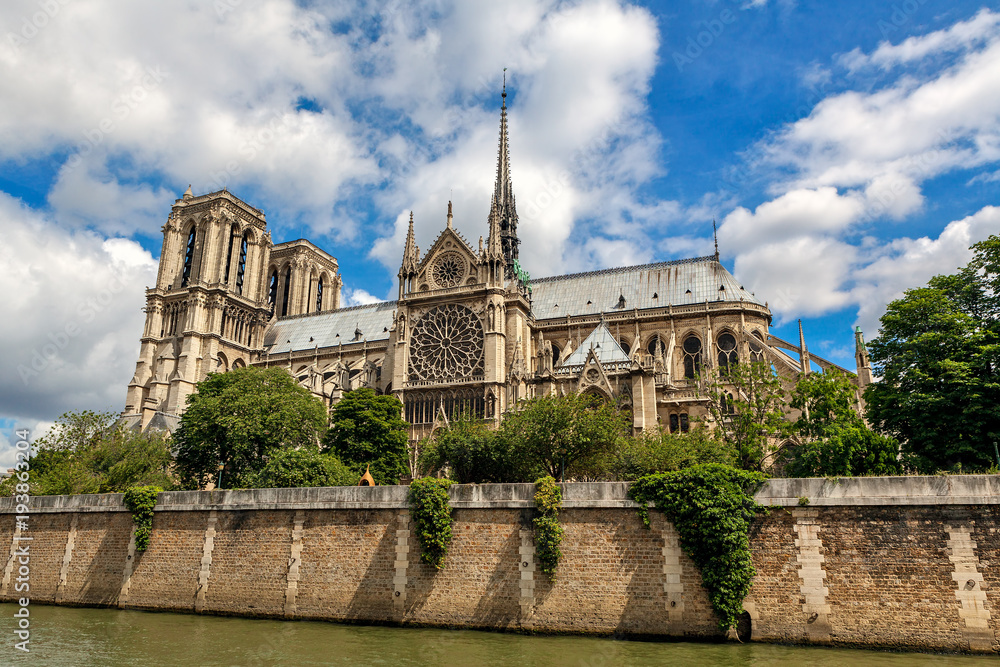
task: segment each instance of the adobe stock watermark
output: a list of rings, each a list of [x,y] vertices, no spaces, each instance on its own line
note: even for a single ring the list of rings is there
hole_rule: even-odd
[[[29,16],[22,16],[21,23],[17,32],[8,32],[5,38],[8,47],[16,54],[20,54],[25,46],[50,24],[69,0],[37,0],[36,5],[40,9]]]
[[[126,284],[119,275],[114,275],[105,288],[96,295],[78,302],[75,309],[76,317],[61,327],[49,332],[44,340],[30,351],[28,362],[17,365],[17,372],[25,387],[42,373],[48,370],[61,351],[65,350],[72,340],[84,333],[86,325],[91,323],[111,305],[117,295],[124,291]]]
[[[110,114],[101,119],[96,126],[83,131],[84,140],[78,143],[75,152],[66,160],[65,169],[74,169],[83,163],[83,158],[104,142],[105,138],[116,130],[132,113],[137,108],[143,104],[154,90],[158,88],[169,75],[162,66],[147,66],[139,82],[130,89],[114,98],[110,106]]]
[[[904,0],[903,2],[892,4],[888,21],[883,19],[877,20],[877,26],[883,38],[888,39],[890,34],[899,30],[904,26],[921,7],[926,4],[928,0]]]
[[[701,21],[696,26],[701,29],[694,35],[688,37],[685,48],[681,51],[674,51],[671,56],[678,72],[683,72],[684,67],[691,64],[703,54],[708,49],[712,47],[729,26],[735,23],[738,15],[730,8],[726,7],[714,18]]]
[[[13,629],[15,650],[30,652],[30,542],[33,538],[25,533],[29,532],[30,504],[30,459],[31,447],[28,429],[15,429],[16,440],[15,445],[16,464],[13,473],[16,477],[15,492],[15,522],[13,539],[10,556],[4,574],[3,584],[5,588],[13,581],[14,592],[24,596],[17,599],[17,607],[13,615],[17,626]]]

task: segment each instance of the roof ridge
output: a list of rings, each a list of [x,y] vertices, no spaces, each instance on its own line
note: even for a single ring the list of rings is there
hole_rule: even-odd
[[[380,306],[391,306],[399,303],[396,299],[391,301],[380,301],[372,303],[353,306],[324,311],[291,315],[279,317],[276,321],[285,321],[310,317],[335,314],[350,311],[358,310]]]
[[[716,262],[715,256],[702,256],[704,257],[689,258],[677,260],[673,260],[623,267],[615,267],[582,272],[536,278],[531,279],[532,284],[538,283],[578,277],[598,275],[608,275],[622,273],[639,269],[645,269],[658,268],[667,266],[689,264],[708,261]]]

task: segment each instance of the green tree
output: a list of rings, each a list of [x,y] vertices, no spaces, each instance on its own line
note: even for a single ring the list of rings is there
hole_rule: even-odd
[[[197,385],[197,392],[188,397],[188,406],[175,433],[177,471],[185,488],[199,488],[218,479],[220,464],[222,468],[222,486],[228,488],[247,486],[277,450],[285,448],[316,447],[327,424],[326,409],[322,402],[301,386],[283,369],[247,367],[220,374],[211,374]]]
[[[624,413],[614,404],[589,394],[572,393],[564,396],[550,395],[536,397],[524,402],[518,409],[507,414],[502,422],[498,435],[512,451],[519,451],[529,465],[541,468],[543,472],[561,481],[568,477],[590,477],[613,458],[618,440],[629,433],[629,423]]]
[[[459,483],[490,483],[523,482],[537,478],[540,468],[512,443],[510,439],[502,438],[483,421],[464,415],[452,421],[448,427],[438,429],[433,436],[423,444],[419,464],[420,475],[433,475],[447,469],[450,478]]]
[[[734,451],[738,467],[753,471],[763,471],[770,456],[777,453],[770,444],[781,439],[789,432],[790,427],[785,417],[786,393],[779,378],[768,363],[758,363],[732,365],[720,374],[709,376],[707,383],[707,408],[716,428],[716,436]]]
[[[804,443],[785,451],[785,475],[798,477],[829,476],[892,475],[902,472],[897,458],[899,449],[897,442],[891,438],[873,432],[864,422],[857,410],[857,387],[846,375],[833,368],[822,373],[813,373],[800,379],[792,395],[791,406],[803,412],[794,425]]]
[[[372,389],[363,388],[346,393],[333,409],[331,417],[331,427],[323,439],[324,451],[331,451],[352,470],[360,475],[370,466],[371,475],[379,485],[398,484],[401,477],[409,474],[408,453],[408,425],[401,417],[402,403],[391,395],[377,395]]]
[[[133,486],[154,485],[169,489],[175,486],[170,472],[173,463],[169,437],[160,433],[141,433],[125,428],[114,413],[107,412],[81,411],[62,414],[47,434],[34,442],[34,454],[30,461],[31,494],[36,495],[66,495],[90,493],[122,492]],[[0,490],[0,494],[10,495],[4,485]]]
[[[875,373],[882,378],[868,387],[865,396],[869,420],[876,429],[900,441],[906,464],[924,474],[949,469],[984,470],[992,466],[992,441],[1000,439],[1000,237],[994,236],[973,246],[973,261],[953,275],[935,276],[926,287],[907,290],[902,298],[890,303],[881,321],[881,332],[868,346]]]
[[[332,454],[322,453],[315,447],[305,447],[300,449],[281,448],[276,450],[261,471],[252,477],[250,486],[257,488],[319,487],[334,486],[352,486],[357,484],[359,477]]]
[[[671,433],[665,429],[644,432],[634,437],[626,437],[621,440],[615,459],[609,470],[608,479],[625,480],[634,480],[644,476],[675,471],[701,464],[716,463],[732,466],[736,463],[735,452],[730,446],[715,437],[709,429],[699,426],[686,433]]]

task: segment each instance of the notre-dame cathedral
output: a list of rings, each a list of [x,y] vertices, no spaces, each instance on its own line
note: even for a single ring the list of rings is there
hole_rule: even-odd
[[[500,115],[498,165],[485,239],[472,246],[454,226],[450,202],[444,229],[424,254],[415,244],[412,215],[401,262],[397,300],[341,309],[338,260],[305,239],[273,244],[264,213],[225,191],[196,196],[189,189],[173,206],[165,225],[156,286],[147,290],[146,318],[135,375],[129,384],[124,419],[135,428],[174,429],[196,384],[209,374],[249,365],[282,367],[330,407],[348,390],[365,386],[399,398],[414,441],[463,411],[495,422],[520,399],[552,392],[591,392],[617,401],[632,412],[635,431],[658,427],[683,431],[707,410],[698,383],[703,369],[765,360],[790,384],[815,364],[825,369],[836,365],[809,354],[802,335],[797,346],[771,335],[769,306],[748,291],[721,265],[718,255],[533,279],[518,266],[518,221],[509,162],[506,92]],[[871,372],[860,331],[856,343],[859,388],[871,381]]]

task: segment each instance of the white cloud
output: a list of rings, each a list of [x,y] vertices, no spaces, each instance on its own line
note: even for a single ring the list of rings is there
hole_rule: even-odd
[[[886,235],[885,220],[904,221],[925,208],[924,183],[949,172],[983,166],[1000,161],[1000,98],[995,91],[1000,75],[1000,14],[984,10],[968,21],[895,45],[883,43],[870,56],[856,50],[842,58],[842,64],[854,70],[872,66],[888,70],[894,65],[919,63],[927,67],[897,75],[871,90],[842,92],[821,100],[807,117],[794,122],[760,143],[753,154],[756,169],[772,177],[771,198],[752,211],[739,206],[725,217],[718,233],[723,250],[734,254],[737,277],[769,301],[780,322],[798,316],[821,315],[849,307],[858,307],[858,323],[873,335],[886,304],[908,287],[919,286],[934,274],[953,271],[969,259],[968,246],[1000,228],[996,209],[988,207],[965,219],[951,222],[937,238],[899,238],[882,241],[864,234],[876,229]],[[955,53],[959,56],[933,63],[935,56]],[[989,182],[988,173],[971,180]]]
[[[0,387],[0,415],[32,420],[49,419],[70,409],[120,410],[124,402],[125,388],[135,366],[143,323],[144,286],[155,283],[156,262],[135,242],[122,238],[106,239],[94,233],[64,229],[5,194],[0,194],[0,288],[10,315],[0,322],[0,335],[6,352],[0,357],[0,374],[7,379]]]
[[[1000,35],[1000,14],[984,8],[968,21],[959,22],[948,28],[920,36],[911,36],[896,46],[886,42],[881,43],[877,49],[868,56],[858,48],[840,57],[841,65],[852,71],[871,66],[888,69],[895,65],[904,64],[919,60],[942,53],[963,51],[971,47],[996,38]]]
[[[347,307],[371,304],[383,301],[383,299],[375,296],[360,288],[353,289],[349,288],[344,288],[342,307]]]
[[[974,214],[948,224],[935,240],[928,237],[896,239],[874,250],[874,256],[866,266],[858,270],[854,277],[856,282],[851,292],[852,299],[859,307],[857,324],[871,336],[879,329],[879,320],[887,303],[901,296],[905,289],[923,286],[933,275],[953,273],[960,267],[968,263],[972,256],[970,246],[1000,232],[1000,207],[987,206]]]

